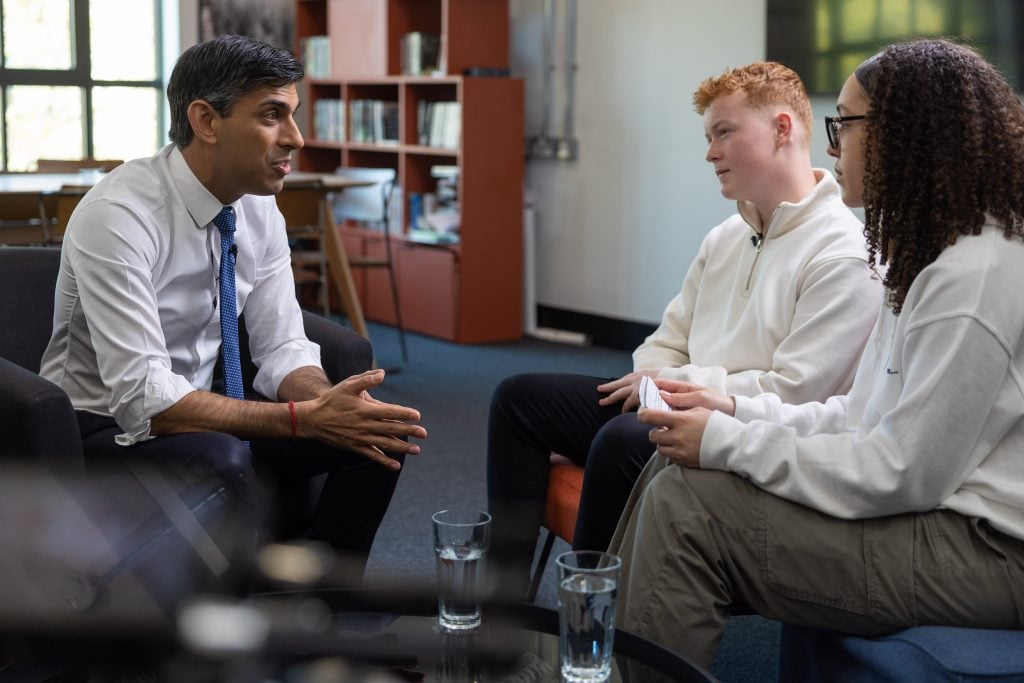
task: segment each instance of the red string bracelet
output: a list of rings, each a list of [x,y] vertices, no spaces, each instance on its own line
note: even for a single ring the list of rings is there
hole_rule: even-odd
[[[291,438],[297,438],[297,416],[294,401],[289,401],[289,407],[291,422]]]

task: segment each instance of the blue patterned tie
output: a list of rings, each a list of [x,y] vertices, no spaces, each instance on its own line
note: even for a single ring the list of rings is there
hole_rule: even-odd
[[[240,399],[244,398],[243,386],[239,350],[238,323],[235,270],[235,256],[238,248],[234,247],[235,215],[232,207],[225,206],[213,220],[219,230],[221,238],[221,254],[219,276],[220,318],[222,341],[222,356],[224,372],[224,387],[225,395],[231,398]]]

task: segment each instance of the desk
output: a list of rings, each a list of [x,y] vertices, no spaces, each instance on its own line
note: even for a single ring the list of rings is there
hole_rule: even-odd
[[[77,173],[35,173],[13,174],[0,174],[0,194],[22,194],[43,195],[56,193],[66,186],[91,187],[105,174],[94,170],[88,170]]]
[[[65,185],[88,187],[99,181],[106,174],[97,170],[86,170],[76,173],[34,173],[0,174],[0,193],[11,194],[46,194],[58,191]],[[303,172],[294,172],[285,177],[285,188],[324,188],[329,192],[341,191],[348,187],[365,186],[373,183],[367,181],[350,179],[332,174],[326,174]]]
[[[53,244],[59,241],[50,231],[59,220],[62,208],[60,197],[64,187],[88,188],[103,174],[92,170],[76,173],[50,173],[0,174],[0,242],[14,245],[37,244]]]

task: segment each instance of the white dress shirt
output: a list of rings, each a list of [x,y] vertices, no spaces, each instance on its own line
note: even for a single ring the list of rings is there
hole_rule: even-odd
[[[125,433],[116,438],[124,446],[149,438],[151,419],[196,389],[210,390],[221,344],[218,293],[220,235],[212,220],[223,206],[194,176],[180,152],[172,143],[153,157],[127,162],[110,173],[88,192],[72,215],[63,242],[61,267],[56,287],[53,335],[43,356],[40,374],[66,390],[75,409],[113,417]],[[245,314],[252,358],[259,369],[253,387],[267,397],[276,398],[281,380],[300,366],[320,366],[319,347],[306,338],[295,294],[284,222],[273,196],[244,196],[232,205],[237,215],[236,246],[237,311]]]

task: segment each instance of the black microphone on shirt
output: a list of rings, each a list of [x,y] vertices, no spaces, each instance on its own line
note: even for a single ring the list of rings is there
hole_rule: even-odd
[[[755,248],[759,247],[762,239],[762,235],[756,234],[751,236],[751,240],[752,244]]]
[[[229,252],[231,256],[237,258],[238,248],[237,244],[232,244],[229,248]]]

